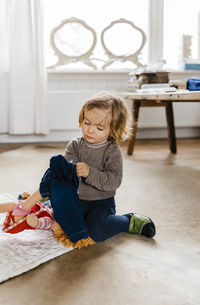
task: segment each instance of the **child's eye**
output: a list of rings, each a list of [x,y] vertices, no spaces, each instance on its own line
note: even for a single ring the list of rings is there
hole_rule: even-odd
[[[83,123],[86,125],[90,125],[90,123],[86,121]]]
[[[98,127],[97,125],[97,129],[100,131],[103,131],[103,128],[102,127]]]

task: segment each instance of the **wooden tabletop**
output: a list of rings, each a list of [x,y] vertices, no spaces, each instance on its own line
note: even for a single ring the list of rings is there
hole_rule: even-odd
[[[176,90],[178,91],[172,92],[148,92],[143,93],[141,92],[121,92],[119,93],[122,97],[127,98],[129,98],[135,100],[155,100],[182,101],[199,101],[200,103],[200,91]]]

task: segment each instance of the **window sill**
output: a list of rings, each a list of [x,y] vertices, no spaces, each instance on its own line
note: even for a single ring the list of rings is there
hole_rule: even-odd
[[[107,75],[112,74],[126,74],[133,73],[134,71],[134,69],[123,69],[97,70],[78,69],[61,69],[59,70],[47,70],[47,72],[49,75],[66,74],[91,74],[93,75],[98,74],[102,75],[103,74]],[[167,69],[165,70],[160,70],[163,71],[167,71],[171,74],[189,74],[200,75],[200,70],[177,70]],[[148,70],[147,72],[151,72],[152,71]],[[155,71],[151,70],[153,71],[152,72],[157,72]]]
[[[66,74],[91,74],[93,75],[98,74],[103,75],[103,74],[107,75],[112,74],[126,74],[126,75],[132,72],[133,70],[115,70],[116,69],[110,70],[92,70],[76,69],[70,70],[64,69],[62,70],[47,70],[48,74],[50,75],[54,75],[61,74],[59,75]]]

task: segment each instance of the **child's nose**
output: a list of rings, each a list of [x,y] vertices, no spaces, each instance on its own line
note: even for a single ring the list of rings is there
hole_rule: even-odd
[[[94,131],[94,126],[90,125],[89,127],[88,125],[88,131],[89,133],[93,133]]]

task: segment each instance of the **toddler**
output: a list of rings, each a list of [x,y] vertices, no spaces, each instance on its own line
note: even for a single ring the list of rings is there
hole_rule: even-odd
[[[121,232],[125,232],[133,234],[138,234],[153,238],[155,234],[155,225],[149,217],[133,213],[129,213],[124,215],[116,215],[115,198],[116,189],[120,186],[122,179],[122,156],[119,143],[127,133],[126,126],[128,115],[126,107],[120,97],[114,94],[107,92],[100,92],[86,101],[81,110],[79,116],[79,125],[82,130],[82,137],[74,139],[67,145],[65,152],[65,159],[73,161],[76,165],[76,170],[77,174],[80,178],[79,189],[79,197],[83,210],[85,220],[89,236],[96,242],[101,242]]]

